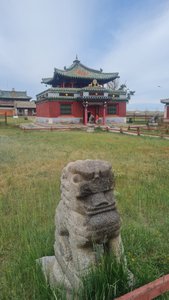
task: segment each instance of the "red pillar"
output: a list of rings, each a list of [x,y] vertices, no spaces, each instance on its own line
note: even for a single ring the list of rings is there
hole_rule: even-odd
[[[84,111],[85,109],[84,114],[84,125],[87,125],[87,106],[85,104]]]
[[[103,125],[105,125],[105,121],[106,111],[106,107],[107,103],[105,102],[103,106]]]
[[[83,101],[84,113],[84,118],[83,123],[84,121],[84,125],[87,125],[88,117],[88,113],[87,109],[88,105],[88,101]]]
[[[5,112],[5,125],[7,125],[7,112]]]

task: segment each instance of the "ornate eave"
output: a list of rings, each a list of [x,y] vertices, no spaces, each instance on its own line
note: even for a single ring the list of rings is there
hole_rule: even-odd
[[[80,91],[83,92],[97,92],[95,93],[100,92],[105,92],[109,93],[109,94],[113,92],[112,90],[102,87],[92,86],[91,87],[89,86],[87,87],[81,88]]]
[[[54,73],[52,78],[44,78],[42,79],[42,83],[46,84],[50,84],[53,86],[55,86],[61,82],[65,80],[65,81],[69,81],[75,79],[78,81],[85,81],[86,85],[90,83],[93,79],[96,79],[100,84],[104,84],[113,80],[117,78],[119,78],[118,72],[110,73],[103,73],[101,69],[100,70],[96,70],[91,68],[89,68],[82,64],[80,62],[77,58],[70,67],[63,70],[55,68]]]
[[[169,105],[169,98],[165,99],[161,99],[160,101],[161,103]]]
[[[118,90],[114,91],[113,90],[98,86],[87,86],[89,87],[81,88],[52,88],[48,89],[37,95],[37,102],[52,101],[81,101],[79,102],[87,101],[98,102],[98,101],[102,102],[106,101],[107,102],[128,102],[127,94],[123,91]]]

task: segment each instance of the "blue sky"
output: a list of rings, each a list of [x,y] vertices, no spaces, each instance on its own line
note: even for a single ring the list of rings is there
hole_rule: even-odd
[[[158,110],[163,110],[163,106],[160,102],[160,98],[169,98],[169,0],[71,0],[0,0],[0,7],[1,14],[0,23],[0,89],[6,89],[27,90],[28,95],[34,97],[46,88],[41,82],[42,77],[52,77],[54,67],[62,68],[71,64],[77,54],[82,63],[92,68],[102,68],[104,72],[119,72],[120,78],[120,83],[126,83],[129,88],[137,92],[130,102],[127,109]]]

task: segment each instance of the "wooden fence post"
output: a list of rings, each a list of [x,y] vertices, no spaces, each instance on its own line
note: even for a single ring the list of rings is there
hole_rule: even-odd
[[[7,125],[7,113],[5,111],[5,125]]]
[[[141,128],[137,127],[137,135],[140,136],[140,129]]]

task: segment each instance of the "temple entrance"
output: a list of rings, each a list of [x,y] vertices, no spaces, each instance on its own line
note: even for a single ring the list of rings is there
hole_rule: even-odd
[[[89,122],[89,121],[91,117],[92,114],[94,118],[94,124],[96,120],[99,116],[99,106],[98,105],[94,106],[95,105],[90,106],[89,104],[88,109],[88,117],[87,121]]]
[[[103,103],[89,103],[85,108],[84,106],[83,113],[83,122],[86,126],[88,124],[86,123],[97,124],[104,124],[105,120],[104,112],[104,108]]]

